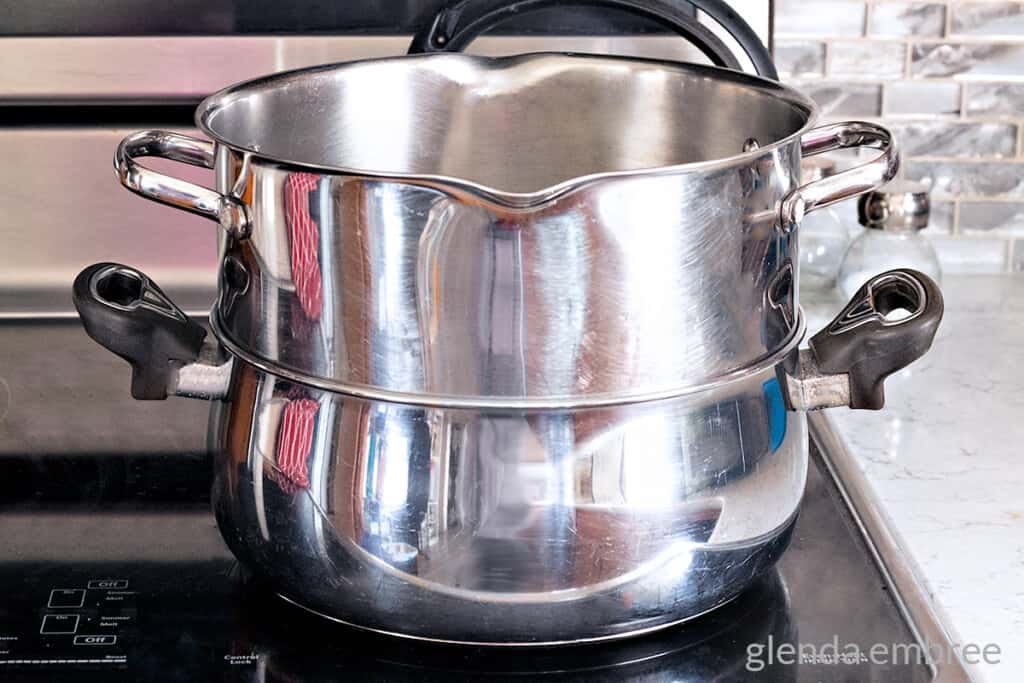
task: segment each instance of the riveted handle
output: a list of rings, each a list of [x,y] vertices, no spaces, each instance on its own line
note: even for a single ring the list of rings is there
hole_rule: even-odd
[[[460,0],[448,4],[422,29],[415,35],[409,50],[410,54],[463,50],[477,37],[501,22],[524,13],[551,7],[568,5],[613,8],[652,20],[685,38],[704,53],[716,65],[739,70],[741,66],[735,55],[720,38],[686,12],[690,8],[699,9],[713,19],[730,34],[751,61],[757,74],[777,81],[778,76],[770,53],[750,26],[724,0],[512,0]]]
[[[820,372],[829,375],[848,375],[850,396],[848,405],[852,408],[877,410],[884,406],[884,381],[890,375],[917,360],[930,348],[944,312],[943,297],[936,283],[927,275],[911,269],[896,269],[873,277],[858,290],[847,305],[831,323],[810,339],[809,346]]]
[[[134,160],[139,157],[158,157],[205,168],[213,169],[215,149],[211,142],[167,131],[150,130],[135,133],[123,139],[115,152],[114,166],[122,185],[145,198],[194,213],[216,221],[232,236],[243,238],[249,234],[250,223],[247,207],[237,199],[142,166]]]
[[[135,399],[158,400],[166,398],[177,369],[198,359],[206,333],[205,329],[190,319],[143,273],[133,268],[115,263],[98,263],[86,268],[76,277],[73,287],[73,299],[87,334],[100,344],[129,362],[132,368],[132,394]]]
[[[801,138],[801,152],[804,157],[842,149],[865,147],[880,149],[881,153],[871,160],[848,170],[811,182],[792,191],[782,200],[780,211],[781,227],[786,233],[796,228],[807,213],[879,188],[895,178],[900,168],[900,154],[898,146],[891,133],[883,127],[872,123],[853,121],[813,128]]]

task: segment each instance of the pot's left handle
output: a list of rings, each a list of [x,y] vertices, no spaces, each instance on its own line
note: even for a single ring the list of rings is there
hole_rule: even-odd
[[[847,170],[801,186],[791,191],[782,201],[780,211],[781,226],[786,233],[795,229],[807,213],[879,188],[895,178],[900,169],[900,151],[895,139],[887,129],[876,124],[858,121],[851,121],[813,128],[801,137],[801,155],[805,157],[837,150],[863,147],[879,149],[880,153],[867,162]]]
[[[204,168],[214,169],[215,147],[211,142],[168,131],[150,130],[135,133],[123,139],[115,153],[114,166],[120,181],[126,188],[146,198],[200,215],[216,221],[232,236],[243,238],[248,235],[250,227],[249,213],[246,205],[234,197],[146,168],[135,161],[140,157],[158,157]]]
[[[132,368],[132,397],[142,400],[161,400],[171,394],[210,399],[226,396],[232,361],[224,359],[217,343],[204,343],[207,333],[203,327],[191,319],[164,294],[162,290],[143,273],[134,268],[114,263],[98,263],[86,268],[76,277],[73,287],[73,300],[87,334],[104,347],[128,361]]]
[[[809,410],[840,406],[876,410],[884,406],[884,381],[890,375],[917,360],[930,348],[944,312],[943,298],[937,284],[925,274],[909,269],[896,269],[874,276],[861,287],[835,319],[809,340],[809,348],[800,350],[796,367],[782,373],[787,403],[792,409]]]

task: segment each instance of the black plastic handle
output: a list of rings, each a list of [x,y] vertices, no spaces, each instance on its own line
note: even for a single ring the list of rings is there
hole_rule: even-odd
[[[778,81],[778,75],[770,53],[750,26],[724,0],[512,0],[458,0],[443,8],[428,24],[415,35],[408,51],[412,54],[463,50],[478,36],[505,20],[530,11],[568,5],[614,8],[654,21],[680,35],[692,43],[716,65],[739,70],[741,66],[735,55],[714,33],[686,13],[680,6],[696,8],[712,18],[732,36],[751,61],[757,74]]]
[[[936,283],[925,274],[909,269],[896,269],[873,277],[859,289],[839,315],[823,330],[810,339],[809,345],[820,371],[825,374],[847,374],[849,378],[851,408],[878,410],[884,406],[884,380],[891,374],[905,367],[922,356],[930,347],[943,315],[944,307],[942,295]],[[907,314],[898,319],[889,315],[901,310]]]
[[[196,360],[206,335],[205,329],[186,315],[144,274],[134,268],[114,263],[99,263],[86,268],[76,277],[73,287],[73,299],[86,332],[98,343],[129,362],[132,368],[132,396],[137,399],[148,400],[166,399],[169,382],[176,367]]]

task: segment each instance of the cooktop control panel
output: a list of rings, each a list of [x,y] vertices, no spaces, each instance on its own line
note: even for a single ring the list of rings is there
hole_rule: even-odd
[[[0,681],[98,680],[223,680],[244,673],[235,668],[251,666],[255,658],[248,643],[235,643],[233,595],[244,586],[237,574],[237,565],[225,550],[222,558],[180,563],[85,563],[81,566],[47,564],[0,564],[0,584],[7,593],[0,602]]]
[[[0,632],[0,667],[80,665],[114,666],[126,663],[125,645],[131,642],[137,623],[136,595],[128,578],[88,578],[74,586],[55,586],[33,595],[37,620],[34,631],[21,628],[19,633]],[[1,628],[10,628],[5,623]]]

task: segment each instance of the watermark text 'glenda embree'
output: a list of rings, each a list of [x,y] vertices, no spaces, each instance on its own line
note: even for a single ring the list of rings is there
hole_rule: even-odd
[[[942,644],[898,643],[875,643],[865,647],[855,643],[840,643],[838,635],[830,641],[823,643],[805,643],[775,642],[774,636],[769,636],[766,643],[752,643],[748,645],[746,668],[754,673],[774,664],[788,665],[797,663],[842,664],[907,665],[932,663],[951,663],[959,659],[968,664],[999,664],[1002,651],[998,644],[956,643],[949,645]]]

